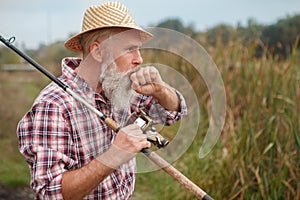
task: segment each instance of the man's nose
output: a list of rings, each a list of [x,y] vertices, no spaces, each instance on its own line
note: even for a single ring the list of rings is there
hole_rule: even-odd
[[[134,54],[134,56],[133,61],[132,61],[134,65],[141,65],[143,63],[143,59],[139,50],[136,50]]]

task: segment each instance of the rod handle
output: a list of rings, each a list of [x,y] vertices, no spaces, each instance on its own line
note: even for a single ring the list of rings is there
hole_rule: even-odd
[[[163,170],[171,176],[175,180],[196,196],[198,199],[203,200],[213,200],[213,198],[211,197],[204,191],[194,183],[186,177],[179,171],[161,157],[157,154],[149,149],[143,149],[142,152],[153,162],[157,165]]]
[[[119,124],[112,119],[108,117],[107,116],[104,120],[105,123],[112,129],[117,133],[120,129],[120,128]]]

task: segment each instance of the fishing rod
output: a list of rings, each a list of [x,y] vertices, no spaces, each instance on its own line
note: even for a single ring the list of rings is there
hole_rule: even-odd
[[[15,40],[15,36],[8,39],[3,38],[0,34],[0,41],[24,59],[61,88],[70,95],[76,100],[84,105],[98,116],[104,121],[106,125],[116,132],[118,132],[121,128],[119,124],[98,110],[92,105],[85,100],[52,74],[30,57],[16,47],[12,44]],[[189,179],[185,176],[178,170],[157,154],[149,149],[150,148],[146,148],[141,150],[148,158],[163,170],[167,173],[175,180],[196,196],[199,200],[214,200],[209,195]],[[134,121],[142,130],[147,136],[147,140],[153,143],[156,147],[160,148],[166,146],[169,142],[159,134],[156,131],[152,124],[151,118],[141,111],[141,115],[136,117]]]

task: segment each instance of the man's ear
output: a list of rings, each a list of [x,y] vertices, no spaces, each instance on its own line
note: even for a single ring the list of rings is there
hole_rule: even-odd
[[[98,62],[102,62],[103,58],[103,51],[100,44],[97,42],[93,42],[90,46],[89,48],[90,52],[90,53],[94,59],[98,61]]]

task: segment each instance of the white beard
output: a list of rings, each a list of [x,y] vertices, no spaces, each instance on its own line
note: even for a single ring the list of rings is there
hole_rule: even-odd
[[[113,63],[106,67],[102,68],[104,70],[103,71],[100,76],[100,83],[102,84],[102,88],[106,97],[111,101],[112,109],[115,111],[120,111],[125,110],[130,107],[131,100],[133,100],[137,95],[137,93],[132,89],[131,88],[131,81],[129,77],[131,73],[137,70],[137,68],[128,71],[123,73],[117,72],[117,67],[114,61]]]

